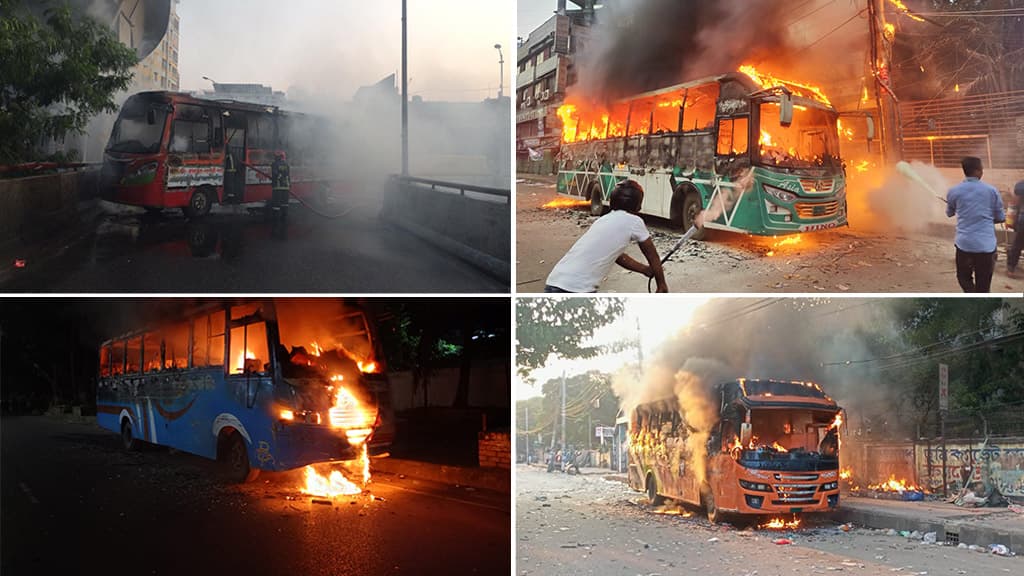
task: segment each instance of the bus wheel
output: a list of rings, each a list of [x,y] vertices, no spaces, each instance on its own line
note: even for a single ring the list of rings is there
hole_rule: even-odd
[[[699,194],[695,191],[691,191],[686,194],[683,201],[682,214],[682,228],[684,231],[689,230],[690,227],[695,225],[697,215],[702,211],[703,207]],[[693,239],[698,240],[703,239],[705,233],[705,229],[701,227],[693,237]]]
[[[202,217],[206,215],[210,212],[212,201],[211,194],[207,188],[199,188],[193,192],[188,205],[183,209],[187,217],[194,218]]]
[[[710,523],[715,524],[722,520],[722,516],[716,505],[713,493],[708,486],[702,491],[701,498],[702,502],[707,514],[707,517]]]
[[[593,216],[601,216],[604,214],[603,193],[600,183],[596,182],[592,182],[588,188],[588,195],[590,199],[590,214]]]
[[[233,483],[244,483],[252,481],[258,476],[259,470],[250,466],[245,440],[235,431],[222,438],[222,448],[220,453],[225,475],[228,480]]]
[[[665,498],[662,496],[657,494],[657,488],[656,481],[653,475],[649,474],[647,478],[646,486],[649,503],[653,506],[660,506],[665,503]]]
[[[130,451],[135,450],[138,444],[134,438],[132,432],[131,425],[128,419],[124,418],[121,424],[121,441],[124,449]]]

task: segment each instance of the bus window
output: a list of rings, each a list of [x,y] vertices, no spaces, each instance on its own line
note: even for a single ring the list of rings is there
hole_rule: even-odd
[[[143,344],[143,367],[145,372],[150,372],[162,370],[162,356],[161,352],[162,340],[160,332],[148,332],[144,335]]]
[[[226,315],[224,311],[218,311],[209,316],[210,335],[209,340],[209,355],[208,366],[224,366],[225,362],[224,356],[225,344],[225,339]]]
[[[232,361],[230,374],[255,373],[264,372],[269,361],[268,344],[266,330],[266,324],[262,321],[232,328],[230,338],[231,349],[230,356]]]
[[[176,110],[172,131],[172,138],[169,148],[169,152],[188,153],[201,153],[208,154],[210,150],[210,120],[201,107],[188,105],[181,105]]]
[[[142,341],[141,337],[134,337],[127,340],[126,353],[126,374],[137,374],[141,372],[142,349]]]
[[[100,353],[100,377],[111,376],[111,345],[106,345],[101,348]]]
[[[650,131],[651,125],[651,118],[653,107],[653,102],[649,99],[634,102],[630,116],[628,132],[627,136],[647,135]]]
[[[164,369],[183,369],[188,367],[189,326],[186,322],[182,324],[174,325],[165,330],[164,335]]]
[[[748,135],[749,119],[745,117],[728,119],[721,119],[719,123],[719,132],[718,139],[717,154],[723,156],[745,154],[748,149]]]
[[[192,367],[204,367],[209,365],[210,325],[210,316],[207,315],[194,319],[192,330]]]
[[[125,341],[116,341],[111,346],[111,375],[119,375],[124,373],[126,356],[125,353]]]

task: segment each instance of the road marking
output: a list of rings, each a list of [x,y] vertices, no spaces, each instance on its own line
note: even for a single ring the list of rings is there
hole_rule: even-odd
[[[32,504],[36,505],[40,504],[39,500],[34,496],[30,488],[24,482],[20,482],[19,485],[23,492],[25,493]]]
[[[511,510],[507,508],[455,498],[422,491],[391,484],[382,484],[395,489],[413,493],[428,497],[460,503],[478,507],[505,512],[511,512]]]

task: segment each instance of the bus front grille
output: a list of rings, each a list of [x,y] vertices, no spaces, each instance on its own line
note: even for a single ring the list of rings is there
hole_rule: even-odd
[[[801,186],[806,193],[827,193],[831,192],[835,184],[834,179],[813,180],[807,179],[802,179],[800,182]]]
[[[799,217],[803,219],[828,218],[837,215],[839,208],[839,201],[830,201],[822,203],[796,203],[794,206]]]

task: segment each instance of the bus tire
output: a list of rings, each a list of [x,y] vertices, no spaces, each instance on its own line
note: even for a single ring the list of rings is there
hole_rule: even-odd
[[[653,474],[648,474],[646,481],[646,489],[649,502],[652,506],[660,506],[665,503],[665,498],[657,493],[657,483]]]
[[[207,215],[212,207],[213,195],[210,188],[204,186],[197,189],[192,193],[187,206],[183,208],[185,215],[190,218],[200,218]]]
[[[253,481],[259,475],[259,469],[253,468],[250,464],[244,438],[237,432],[231,430],[222,432],[219,441],[218,458],[221,462],[226,479],[230,482],[240,484]]]
[[[696,188],[688,184],[684,184],[677,187],[673,194],[670,209],[670,220],[674,227],[684,232],[694,225],[696,216],[703,208],[700,195]],[[706,230],[702,228],[692,238],[696,240],[703,239]]]
[[[702,504],[706,512],[709,523],[716,524],[722,520],[722,515],[716,505],[713,493],[710,487],[705,486],[705,487],[701,492],[701,498]]]
[[[121,443],[123,448],[128,451],[135,451],[138,447],[138,442],[133,436],[131,424],[128,418],[123,418],[121,422]]]
[[[603,215],[605,210],[603,192],[600,182],[592,182],[588,187],[588,194],[590,201],[590,215],[599,217]]]

